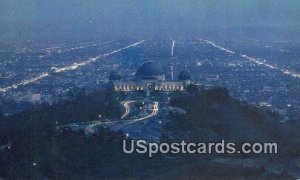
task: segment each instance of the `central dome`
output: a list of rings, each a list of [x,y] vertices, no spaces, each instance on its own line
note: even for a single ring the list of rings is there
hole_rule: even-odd
[[[162,69],[157,63],[151,62],[146,62],[148,63],[144,63],[138,70],[137,69],[136,76],[145,77],[151,77],[160,76],[164,74]]]

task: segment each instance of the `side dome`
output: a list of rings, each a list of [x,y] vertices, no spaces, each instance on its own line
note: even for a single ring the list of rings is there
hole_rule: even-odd
[[[121,74],[113,71],[113,72],[110,73],[109,78],[110,81],[119,80],[121,79]]]
[[[137,69],[136,76],[144,77],[159,76],[164,74],[162,69],[157,63],[151,62],[146,62],[148,63],[144,63],[138,70]]]
[[[191,78],[191,76],[189,72],[185,71],[181,71],[178,76],[178,79],[181,80],[190,80]]]

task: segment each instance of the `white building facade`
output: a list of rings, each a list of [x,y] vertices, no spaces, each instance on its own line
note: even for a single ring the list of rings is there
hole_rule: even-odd
[[[158,91],[166,91],[164,92],[173,91],[186,91],[187,86],[191,84],[190,76],[187,72],[183,72],[179,74],[179,76],[178,80],[174,81],[166,81],[162,69],[156,64],[152,62],[149,62],[144,64],[137,70],[136,76],[134,80],[126,81],[122,81],[122,79],[120,78],[110,79],[113,83],[114,92],[115,91],[125,92],[136,91],[143,91],[147,92]]]

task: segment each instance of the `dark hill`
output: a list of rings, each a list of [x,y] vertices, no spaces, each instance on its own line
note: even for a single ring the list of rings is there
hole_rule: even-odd
[[[224,178],[260,178],[264,179],[285,178],[292,178],[287,165],[299,156],[300,137],[296,126],[280,122],[280,117],[274,113],[248,105],[244,102],[237,101],[229,96],[227,90],[220,88],[216,88],[209,90],[203,90],[196,87],[191,87],[188,93],[176,96],[171,99],[171,105],[186,110],[186,115],[169,114],[171,121],[165,126],[163,139],[167,141],[206,142],[217,142],[223,139],[229,142],[241,143],[246,142],[277,142],[279,147],[279,154],[265,155],[248,154],[244,155],[191,155],[183,154],[173,155],[159,154],[149,159],[145,154],[123,154],[122,149],[122,140],[126,137],[120,132],[112,132],[108,129],[104,128],[92,136],[86,137],[83,132],[55,131],[55,122],[65,123],[94,120],[99,113],[106,117],[118,117],[120,113],[119,106],[115,96],[111,91],[97,92],[89,94],[81,94],[71,100],[62,102],[51,106],[45,105],[34,107],[19,114],[7,117],[1,117],[0,135],[1,145],[11,143],[11,148],[0,149],[0,178],[11,179],[17,179],[21,178],[30,179],[34,178],[41,179],[45,178],[56,179],[79,179],[88,177],[92,179],[107,178],[148,178],[155,176],[162,179],[212,177],[217,179]],[[283,165],[278,174],[268,169],[270,163],[281,161]],[[250,160],[255,159],[256,166],[242,166],[242,162],[245,158]],[[215,163],[224,160],[215,158],[230,158],[229,164]],[[234,164],[236,158],[240,163]],[[267,163],[260,164],[264,159]]]
[[[172,99],[171,104],[173,106],[179,107],[187,111],[186,115],[182,116],[178,115],[172,115],[172,121],[168,124],[167,130],[176,131],[176,138],[179,139],[186,138],[195,141],[205,141],[203,142],[219,141],[223,139],[229,142],[243,143],[244,142],[274,142],[278,143],[280,156],[290,156],[299,155],[300,149],[300,135],[297,126],[293,126],[289,123],[282,123],[280,120],[281,117],[267,109],[261,109],[243,102],[236,100],[229,96],[226,89],[218,88],[214,88],[210,90],[202,90],[191,86],[189,95],[175,98]]]

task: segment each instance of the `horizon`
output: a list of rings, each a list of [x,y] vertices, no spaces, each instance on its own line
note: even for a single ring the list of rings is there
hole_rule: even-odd
[[[188,1],[177,0],[153,1],[142,0],[122,1],[111,1],[106,0],[98,1],[72,1],[52,0],[40,1],[36,0],[20,1],[2,0],[0,8],[0,39],[5,42],[31,40],[47,40],[54,39],[58,40],[74,39],[81,40],[97,38],[102,39],[139,38],[163,37],[167,38],[172,37],[193,37],[206,36],[220,38],[226,36],[234,37],[234,36],[247,38],[252,37],[260,38],[299,39],[300,31],[300,13],[298,10],[300,7],[300,2],[291,0],[287,1],[276,0],[252,1],[248,0],[244,1],[233,0],[227,1],[211,1],[206,0],[196,1],[192,0]]]

